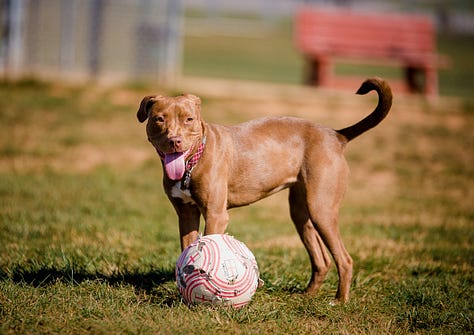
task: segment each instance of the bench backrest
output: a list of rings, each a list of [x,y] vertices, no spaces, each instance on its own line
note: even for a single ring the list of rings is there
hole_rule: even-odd
[[[419,15],[382,13],[378,14],[359,13],[348,10],[339,10],[304,8],[296,13],[294,36],[297,48],[303,53],[314,56],[330,56],[388,58],[405,60],[418,59],[424,55],[435,53],[434,27],[429,17]]]

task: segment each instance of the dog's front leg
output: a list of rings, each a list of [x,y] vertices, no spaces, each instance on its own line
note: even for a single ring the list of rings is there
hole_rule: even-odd
[[[225,233],[228,224],[229,218],[227,210],[227,189],[223,186],[221,190],[215,187],[209,194],[206,205],[202,212],[205,220],[205,228],[204,233],[205,235],[214,234],[221,234]]]
[[[229,217],[226,209],[223,210],[212,212],[207,211],[205,217],[205,222],[206,222],[204,234],[206,235],[213,234],[224,234],[226,230],[228,223]]]
[[[173,203],[179,219],[179,229],[181,246],[181,250],[183,250],[197,239],[198,235],[199,228],[200,222],[200,211],[197,205],[189,204],[183,204],[180,200],[173,202]]]

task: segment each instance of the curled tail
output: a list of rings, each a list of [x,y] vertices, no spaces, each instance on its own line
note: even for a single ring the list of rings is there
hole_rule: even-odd
[[[369,78],[363,82],[361,86],[355,94],[364,95],[373,90],[377,92],[379,98],[378,103],[374,111],[365,118],[352,126],[338,130],[336,131],[345,137],[349,142],[351,140],[377,125],[387,116],[392,104],[392,93],[390,87],[386,82],[379,78]]]

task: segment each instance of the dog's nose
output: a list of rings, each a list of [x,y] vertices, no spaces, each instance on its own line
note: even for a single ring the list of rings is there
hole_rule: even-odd
[[[181,138],[178,136],[173,136],[169,138],[168,141],[170,148],[171,148],[177,151],[181,150],[181,146],[182,142]]]

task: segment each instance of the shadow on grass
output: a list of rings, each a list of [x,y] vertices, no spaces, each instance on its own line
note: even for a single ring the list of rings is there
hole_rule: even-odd
[[[46,286],[59,281],[65,283],[76,285],[80,284],[86,281],[92,281],[97,280],[105,282],[111,285],[128,284],[142,290],[149,291],[159,285],[175,280],[174,270],[168,269],[159,269],[146,272],[133,271],[108,275],[97,273],[89,273],[67,269],[44,268],[30,271],[17,268],[12,271],[7,275],[0,272],[0,278],[9,278],[18,283],[24,283],[36,287]]]
[[[8,273],[0,269],[0,280],[11,280],[16,283],[29,285],[35,287],[46,287],[59,282],[70,285],[78,286],[86,282],[94,282],[105,283],[111,286],[116,286],[129,285],[133,286],[136,292],[145,292],[152,295],[164,295],[157,300],[168,305],[172,305],[177,297],[164,297],[170,293],[163,293],[160,287],[175,280],[174,269],[155,269],[147,271],[134,270],[114,273],[115,274],[108,275],[101,273],[91,273],[86,271],[76,270],[66,268],[62,269],[52,268],[43,268],[31,270],[18,267],[13,269],[8,270]]]

